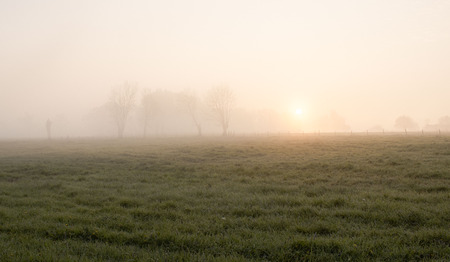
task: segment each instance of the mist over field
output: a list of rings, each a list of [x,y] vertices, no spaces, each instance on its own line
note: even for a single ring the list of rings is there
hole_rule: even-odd
[[[87,0],[69,1],[47,0],[0,0],[0,261],[368,261],[450,261],[450,0],[169,0]]]
[[[245,134],[315,132],[401,132],[405,130],[434,132],[450,130],[450,76],[450,2],[441,0],[349,1],[275,1],[267,0],[231,1],[75,1],[7,1],[0,2],[0,138],[45,138],[47,119],[51,122],[52,138],[117,136],[117,124],[109,106],[113,90],[130,83],[137,87],[134,105],[127,118],[123,136],[197,135],[199,127],[204,135],[221,135],[224,127],[211,116],[211,109],[208,105],[208,93],[217,86],[228,86],[234,97],[226,134]],[[186,92],[196,97],[196,121],[180,99]],[[143,120],[143,94],[152,94],[151,114]]]

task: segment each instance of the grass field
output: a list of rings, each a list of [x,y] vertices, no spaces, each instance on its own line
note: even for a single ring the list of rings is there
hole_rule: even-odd
[[[136,260],[153,261],[262,261],[450,261],[450,136],[331,136],[300,136],[272,137],[126,139],[122,140],[0,141],[0,261],[132,261]]]

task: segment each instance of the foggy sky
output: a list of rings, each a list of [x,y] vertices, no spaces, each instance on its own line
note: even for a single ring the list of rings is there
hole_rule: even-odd
[[[137,82],[140,88],[169,90],[175,93],[190,87],[202,95],[211,87],[220,83],[227,83],[235,91],[237,107],[249,109],[272,109],[283,114],[295,113],[296,108],[303,108],[302,121],[311,121],[337,112],[353,130],[365,130],[378,125],[388,129],[393,129],[395,119],[401,115],[410,115],[421,127],[427,122],[433,123],[450,112],[450,1],[440,0],[344,0],[340,1],[260,0],[125,1],[100,0],[96,1],[5,0],[0,2],[0,127],[27,117],[43,123],[48,118],[60,118],[69,122],[81,119],[94,108],[101,106],[107,101],[111,88],[127,81]]]

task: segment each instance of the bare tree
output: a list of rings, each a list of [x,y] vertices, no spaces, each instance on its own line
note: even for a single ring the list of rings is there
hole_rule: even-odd
[[[214,121],[221,125],[222,129],[222,135],[225,136],[228,134],[228,130],[231,113],[234,107],[235,103],[235,99],[234,95],[232,91],[229,87],[225,85],[220,85],[222,86],[217,86],[210,89],[207,95],[206,104],[209,110],[211,116]]]
[[[135,104],[137,89],[137,83],[131,83],[125,82],[124,84],[112,90],[109,103],[110,107],[111,114],[117,126],[118,138],[122,138],[124,133],[125,127],[130,114]]]
[[[406,135],[408,129],[413,129],[418,127],[417,123],[413,121],[411,117],[407,116],[400,116],[395,120],[395,124],[394,127],[396,128],[403,129],[405,132]]]
[[[194,91],[188,90],[186,90],[181,93],[180,93],[178,102],[182,109],[186,111],[188,113],[196,127],[198,136],[202,135],[201,123],[199,113],[200,101],[198,97]]]

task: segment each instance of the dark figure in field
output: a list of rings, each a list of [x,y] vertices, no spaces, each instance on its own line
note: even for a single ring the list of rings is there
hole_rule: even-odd
[[[46,128],[48,139],[49,141],[51,138],[51,129],[52,123],[49,118],[46,122]]]

